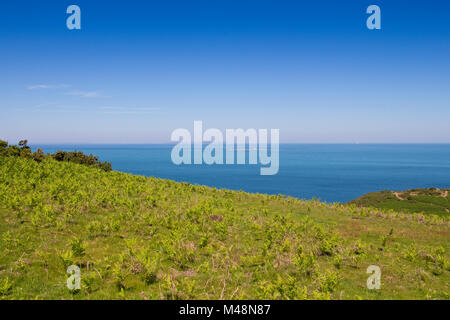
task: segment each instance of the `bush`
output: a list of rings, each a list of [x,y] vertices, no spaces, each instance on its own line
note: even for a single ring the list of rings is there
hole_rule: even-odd
[[[33,159],[38,162],[42,162],[45,159],[46,155],[44,154],[42,149],[38,149],[33,155]]]
[[[7,148],[8,144],[6,141],[0,140],[0,153],[2,152]]]
[[[71,242],[71,248],[72,252],[75,257],[81,257],[85,255],[85,252],[86,246],[80,238],[73,238],[73,240]]]
[[[18,146],[12,145],[8,146],[7,142],[0,140],[0,155],[7,156],[13,156],[17,157],[30,158],[38,162],[41,162],[48,157],[53,159],[57,161],[63,161],[72,162],[80,164],[89,166],[93,166],[108,172],[112,170],[112,165],[108,162],[103,162],[99,161],[98,157],[91,154],[87,155],[79,151],[66,152],[60,150],[53,154],[44,154],[42,149],[38,149],[37,151],[33,153],[28,145],[28,140],[23,140],[19,141]]]
[[[111,171],[112,169],[111,164],[107,162],[100,162],[98,158],[91,154],[89,156],[79,151],[68,152],[59,150],[54,154],[49,156],[58,161],[63,161],[72,162],[85,165],[91,166],[95,166],[105,171]]]

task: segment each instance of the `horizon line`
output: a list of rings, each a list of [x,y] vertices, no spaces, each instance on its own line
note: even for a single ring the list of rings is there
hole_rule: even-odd
[[[422,144],[437,145],[450,144],[450,142],[280,142],[279,145],[315,145],[319,144],[340,145],[389,145]],[[30,146],[35,145],[177,145],[179,142],[131,142],[127,143],[121,142],[34,142],[29,144]],[[212,142],[203,142],[202,145],[207,145]],[[191,145],[195,145],[192,142]],[[223,145],[227,145],[225,142]],[[249,145],[246,142],[245,145]],[[266,143],[269,145],[271,143]]]

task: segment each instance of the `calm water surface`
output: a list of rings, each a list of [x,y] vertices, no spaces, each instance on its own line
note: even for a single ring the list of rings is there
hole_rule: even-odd
[[[399,190],[430,187],[450,188],[450,144],[393,144],[389,145],[375,144],[368,145],[360,144],[340,144],[328,145],[322,144],[300,145],[286,144],[280,146],[280,165],[279,174],[272,176],[263,176],[259,175],[260,165],[174,165],[171,160],[172,145],[40,145],[33,148],[42,147],[46,153],[61,150],[71,151],[75,149],[98,156],[101,160],[111,162],[114,170],[148,176],[152,176],[223,188],[273,194],[284,194],[304,199],[319,198],[328,202],[347,202],[368,192],[383,190]]]

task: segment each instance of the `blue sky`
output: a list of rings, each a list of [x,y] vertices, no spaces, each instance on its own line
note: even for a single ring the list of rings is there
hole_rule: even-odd
[[[168,143],[172,131],[180,127],[192,130],[193,120],[203,120],[205,128],[279,128],[281,142],[345,143],[350,142],[450,142],[450,3],[446,1],[265,1],[80,1],[38,1],[30,2],[3,0],[0,5],[0,138],[15,143],[23,137],[35,143]],[[66,7],[75,3],[81,7],[82,30],[66,29]],[[366,29],[366,9],[371,3],[381,7],[382,30]]]

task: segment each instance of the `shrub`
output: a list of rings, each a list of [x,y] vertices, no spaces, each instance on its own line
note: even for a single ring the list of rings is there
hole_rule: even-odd
[[[23,140],[19,141],[18,146],[12,145],[8,146],[7,142],[0,140],[0,155],[9,156],[21,157],[26,158],[31,158],[38,162],[42,162],[45,158],[49,157],[57,161],[63,161],[72,162],[84,165],[96,167],[107,172],[112,171],[112,165],[108,162],[103,162],[99,161],[98,157],[91,154],[87,155],[79,151],[68,152],[59,150],[55,154],[51,154],[45,155],[42,149],[38,149],[37,151],[33,153],[28,145],[28,140]]]
[[[317,264],[316,265],[316,260],[314,255],[311,251],[309,254],[304,253],[302,245],[301,247],[300,245],[297,251],[297,254],[294,260],[294,264],[298,267],[300,272],[306,275],[311,277],[315,272]]]
[[[411,244],[410,246],[405,249],[403,253],[403,257],[409,261],[414,262],[416,259],[418,255],[418,252],[414,244]]]
[[[91,166],[95,166],[105,171],[111,171],[112,169],[111,164],[107,162],[103,162],[99,161],[98,157],[91,154],[89,156],[79,151],[68,152],[59,150],[56,153],[51,155],[52,158],[58,161],[74,162],[75,163]]]
[[[339,269],[341,268],[343,262],[343,258],[342,255],[338,254],[340,255],[336,255],[333,260],[333,263],[336,268]]]
[[[338,273],[327,270],[325,274],[324,274],[319,277],[320,288],[321,292],[333,292],[336,287],[338,284],[340,277]]]
[[[11,283],[7,277],[0,285],[0,296],[5,296],[10,294],[12,290],[13,285],[12,282]]]
[[[285,277],[278,276],[276,280],[268,281],[264,281],[260,284],[259,289],[259,299],[272,299],[295,300],[304,300],[308,299],[308,291],[306,286],[303,286],[301,282],[297,279],[288,275]]]
[[[85,255],[85,245],[84,245],[82,240],[78,238],[74,238],[71,243],[71,246],[72,252],[75,257],[81,257]]]
[[[0,140],[0,153],[2,152],[7,148],[8,144],[6,141]]]
[[[38,149],[32,156],[34,160],[38,162],[42,162],[45,158],[46,157],[45,154],[44,154],[42,149]]]

